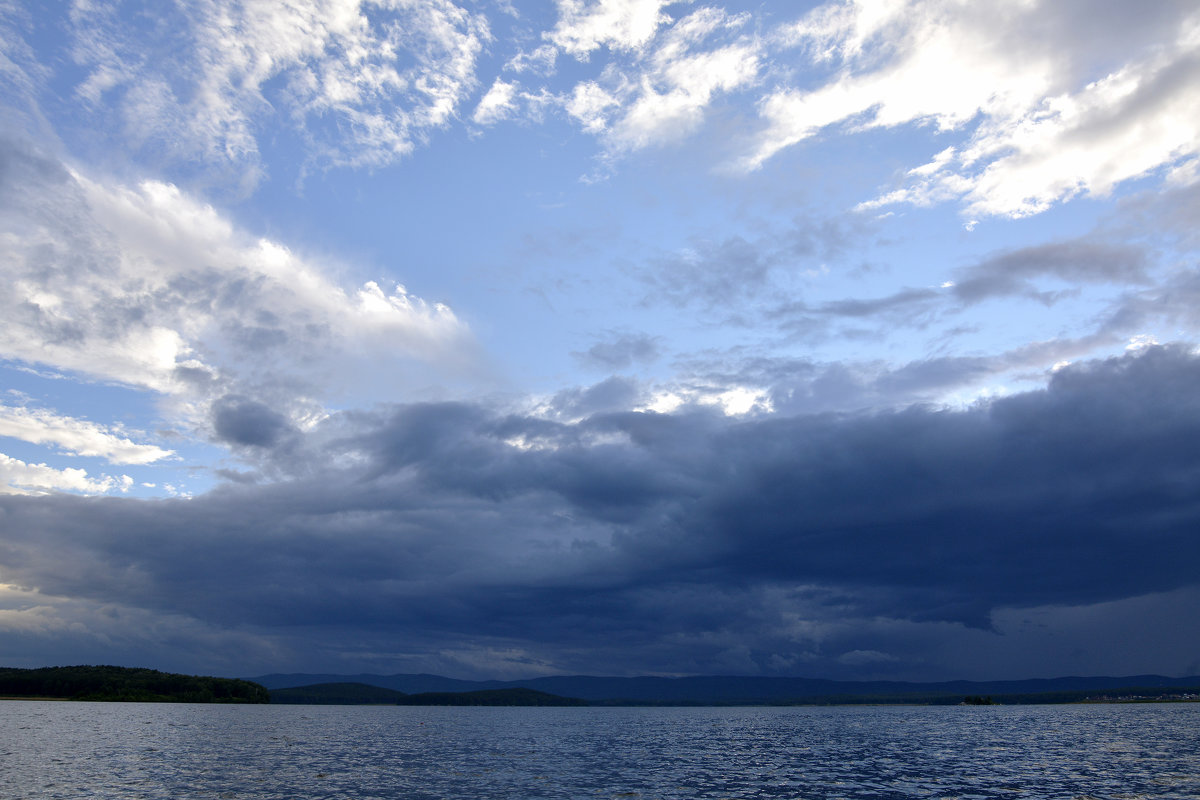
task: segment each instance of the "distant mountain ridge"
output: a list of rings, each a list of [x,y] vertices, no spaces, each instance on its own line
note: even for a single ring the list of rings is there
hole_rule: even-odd
[[[489,689],[461,692],[428,692],[409,694],[395,690],[356,682],[339,682],[308,685],[270,690],[270,703],[281,704],[462,706],[578,706],[588,704],[584,700],[557,696],[526,688]]]
[[[974,695],[1016,696],[1057,694],[1068,700],[1072,694],[1109,692],[1114,690],[1192,688],[1200,687],[1200,676],[1174,678],[1158,675],[1143,675],[1119,677],[1069,677],[997,681],[906,682],[896,681],[844,681],[804,678],[740,676],[644,677],[551,676],[511,681],[470,681],[428,674],[368,674],[346,675],[297,673],[264,675],[248,679],[273,690],[325,683],[358,683],[411,694],[457,692],[522,688],[590,701],[659,704],[764,704],[796,702],[851,702],[857,700],[925,701]]]

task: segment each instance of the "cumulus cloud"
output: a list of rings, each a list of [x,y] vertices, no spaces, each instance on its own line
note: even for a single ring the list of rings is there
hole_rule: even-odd
[[[69,169],[22,141],[8,140],[3,147],[5,257],[0,267],[11,290],[0,302],[6,322],[0,332],[0,351],[5,357],[141,387],[190,403],[201,403],[234,391],[270,397],[293,397],[296,411],[320,401],[321,388],[340,376],[344,389],[353,389],[354,364],[379,358],[402,369],[402,363],[468,363],[470,340],[466,328],[446,306],[417,298],[400,286],[367,282],[355,290],[331,280],[329,267],[296,254],[280,242],[251,236],[218,210],[173,185],[151,180],[132,186],[106,183]]]
[[[103,426],[90,421],[62,416],[47,410],[5,406],[0,406],[0,436],[6,436],[36,444],[51,444],[72,455],[103,458],[114,464],[148,464],[170,457],[173,451],[150,445],[137,443],[122,435],[124,431]]]
[[[194,618],[218,629],[252,630],[295,626],[348,653],[401,641],[425,653],[463,642],[531,654],[557,670],[592,670],[607,662],[597,648],[620,650],[625,671],[680,663],[701,671],[728,665],[731,652],[741,652],[738,671],[801,663],[855,670],[906,658],[895,631],[941,640],[960,662],[1023,609],[1082,608],[1195,588],[1196,522],[1192,488],[1199,474],[1200,358],[1183,348],[1149,347],[1137,354],[1061,368],[1045,388],[954,411],[920,407],[857,415],[799,414],[739,420],[697,410],[672,415],[597,411],[570,422],[510,413],[475,404],[423,404],[342,415],[321,424],[331,429],[295,449],[294,478],[268,485],[232,485],[179,504],[82,503],[76,498],[4,498],[6,523],[0,544],[8,580],[56,596]]]
[[[114,490],[126,491],[132,484],[132,480],[126,476],[115,478],[110,476],[90,477],[87,471],[81,468],[56,468],[43,464],[31,464],[0,453],[0,494],[39,494],[51,491],[77,493],[90,495],[107,493]]]

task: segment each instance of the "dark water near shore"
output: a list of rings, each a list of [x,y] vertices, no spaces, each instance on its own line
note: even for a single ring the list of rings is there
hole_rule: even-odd
[[[963,707],[707,708],[462,708],[160,705],[0,701],[0,798],[452,798],[869,798],[880,800],[895,798],[1200,798],[1200,705]]]

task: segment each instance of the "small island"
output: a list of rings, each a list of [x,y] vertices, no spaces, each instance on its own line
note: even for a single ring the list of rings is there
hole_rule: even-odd
[[[247,680],[177,674],[142,668],[83,665],[29,669],[0,668],[0,698],[17,699],[58,699],[96,701],[139,702],[240,703],[268,703],[271,697],[265,687]]]

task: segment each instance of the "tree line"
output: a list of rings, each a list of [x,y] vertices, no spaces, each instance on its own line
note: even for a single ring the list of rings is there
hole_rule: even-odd
[[[61,699],[109,701],[219,703],[268,703],[270,698],[266,687],[246,680],[167,673],[145,668],[82,665],[31,669],[0,668],[0,697],[19,698],[39,697]]]

